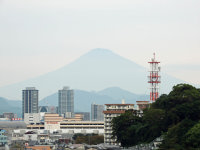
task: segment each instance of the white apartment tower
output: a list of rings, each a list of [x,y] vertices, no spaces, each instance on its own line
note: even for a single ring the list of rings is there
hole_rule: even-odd
[[[120,114],[125,113],[126,110],[133,110],[134,108],[134,104],[126,104],[122,103],[124,104],[105,104],[106,106],[106,110],[102,113],[104,113],[104,143],[111,145],[118,145],[120,144],[116,142],[116,139],[112,139],[112,137],[111,139],[112,135],[111,120],[115,117],[119,116]]]

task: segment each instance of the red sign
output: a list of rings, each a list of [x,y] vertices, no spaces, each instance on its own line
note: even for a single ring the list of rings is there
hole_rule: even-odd
[[[12,121],[18,121],[22,120],[22,118],[12,118]]]

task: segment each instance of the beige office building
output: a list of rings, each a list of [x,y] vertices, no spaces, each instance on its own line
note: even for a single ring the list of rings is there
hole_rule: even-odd
[[[44,117],[44,122],[45,120],[44,127],[46,130],[59,130],[60,128],[60,123],[63,119],[63,117],[60,117],[59,114],[54,114],[48,113],[50,114],[46,113]]]

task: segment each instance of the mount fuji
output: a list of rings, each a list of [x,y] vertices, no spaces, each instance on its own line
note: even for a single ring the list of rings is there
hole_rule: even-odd
[[[148,69],[144,67],[139,65],[134,62],[120,56],[107,49],[99,49],[94,49],[83,55],[78,59],[71,63],[61,68],[38,77],[31,79],[25,81],[0,88],[0,96],[5,97],[11,99],[21,99],[21,95],[22,91],[26,87],[35,87],[39,90],[39,94],[40,100],[56,92],[64,86],[68,86],[73,89],[80,89],[90,91],[99,91],[109,87],[119,87],[121,88],[137,94],[148,94],[148,86],[147,79]],[[167,93],[171,90],[173,86],[179,83],[183,83],[184,81],[178,79],[168,75],[164,73],[162,73],[161,85],[162,93]]]

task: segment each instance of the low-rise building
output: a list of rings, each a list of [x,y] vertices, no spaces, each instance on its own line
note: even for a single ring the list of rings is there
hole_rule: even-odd
[[[38,123],[40,124],[31,124],[27,125],[27,129],[44,129],[44,124]]]
[[[10,119],[8,118],[0,118],[0,121],[10,121]]]
[[[7,136],[5,134],[6,131],[2,129],[0,129],[0,146],[5,146],[3,145],[7,144]]]
[[[22,121],[22,118],[12,118],[11,121]]]
[[[149,101],[136,101],[138,108],[138,110],[143,110],[149,107],[150,104]]]
[[[100,121],[64,121],[66,122],[61,122],[60,125],[61,130],[66,133],[72,134],[77,133],[81,133],[86,134],[86,133],[103,134],[104,132],[104,122]]]
[[[90,121],[90,112],[75,112],[75,114],[82,114],[83,116],[83,121]]]
[[[33,131],[29,131],[25,133],[24,136],[24,140],[27,141],[37,141],[37,137],[38,137],[37,133]]]
[[[10,120],[15,117],[14,113],[9,112],[5,112],[4,114],[3,112],[3,117],[6,118],[8,118]]]
[[[27,127],[24,121],[0,121],[0,129],[3,129],[7,131],[9,130],[20,129],[26,129]]]
[[[112,137],[112,133],[111,122],[113,118],[118,116],[123,113],[125,113],[126,110],[133,110],[134,108],[134,104],[126,104],[122,103],[124,104],[104,104],[106,105],[106,109],[107,110],[103,111],[104,115],[104,143],[111,145],[118,145],[120,144],[115,141],[117,140],[110,137]]]
[[[81,114],[75,114],[73,118],[64,118],[63,121],[82,121],[84,116]]]
[[[33,124],[40,123],[41,118],[39,113],[25,113],[24,116],[24,122],[27,124]]]
[[[150,105],[149,101],[136,101],[137,105],[137,114],[140,116],[144,115],[143,114],[143,110],[149,107]]]
[[[48,130],[59,130],[60,128],[60,123],[63,119],[63,117],[60,117],[59,114],[56,114],[46,113],[44,117],[44,122],[45,120],[44,125],[45,129]]]
[[[26,145],[25,150],[52,150],[52,147],[54,146],[44,145],[37,145],[33,146],[27,146]]]
[[[49,134],[43,134],[45,133],[41,134],[38,134],[38,141],[41,143],[49,143],[50,141],[50,139]]]

